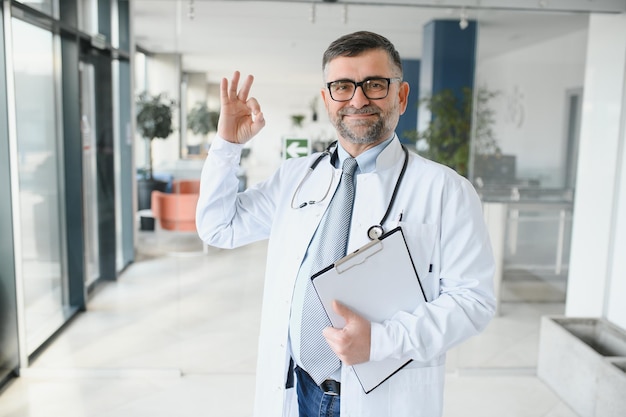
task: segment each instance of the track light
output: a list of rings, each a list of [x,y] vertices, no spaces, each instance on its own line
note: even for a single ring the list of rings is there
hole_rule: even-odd
[[[467,13],[465,9],[462,9],[460,15],[460,17],[459,26],[461,30],[465,30],[468,26],[468,18]]]

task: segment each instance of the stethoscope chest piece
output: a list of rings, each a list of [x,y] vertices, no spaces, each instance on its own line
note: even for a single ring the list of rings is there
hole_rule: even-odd
[[[369,238],[372,240],[379,239],[384,233],[383,227],[380,225],[374,225],[369,228],[367,233]]]

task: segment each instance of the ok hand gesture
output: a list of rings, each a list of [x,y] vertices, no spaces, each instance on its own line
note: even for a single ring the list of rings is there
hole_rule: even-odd
[[[240,79],[240,72],[235,71],[229,87],[227,78],[222,79],[220,87],[220,93],[221,107],[218,125],[218,135],[230,142],[244,144],[257,134],[265,126],[265,121],[258,102],[255,98],[247,98],[254,79],[252,75],[248,75],[239,91],[237,90]]]

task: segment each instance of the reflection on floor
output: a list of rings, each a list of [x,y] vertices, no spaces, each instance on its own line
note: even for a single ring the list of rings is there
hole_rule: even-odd
[[[175,235],[162,231],[140,233],[139,259],[124,272],[117,282],[104,285],[91,297],[87,312],[80,315],[48,346],[21,378],[14,380],[0,396],[0,417],[134,417],[209,416],[242,417],[251,415],[253,397],[257,341],[266,244],[259,243],[232,251],[212,249],[205,252],[195,235]],[[563,313],[562,302],[540,303],[504,302],[500,316],[493,321],[485,332],[451,351],[448,356],[444,417],[578,417],[535,376],[539,322],[540,315]]]

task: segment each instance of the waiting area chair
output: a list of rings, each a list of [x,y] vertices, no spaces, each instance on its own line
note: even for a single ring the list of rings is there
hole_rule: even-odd
[[[154,218],[158,221],[161,228],[167,230],[196,232],[195,217],[196,207],[199,196],[200,180],[175,180],[172,185],[172,193],[166,193],[159,191],[153,191],[151,195],[151,208]]]

